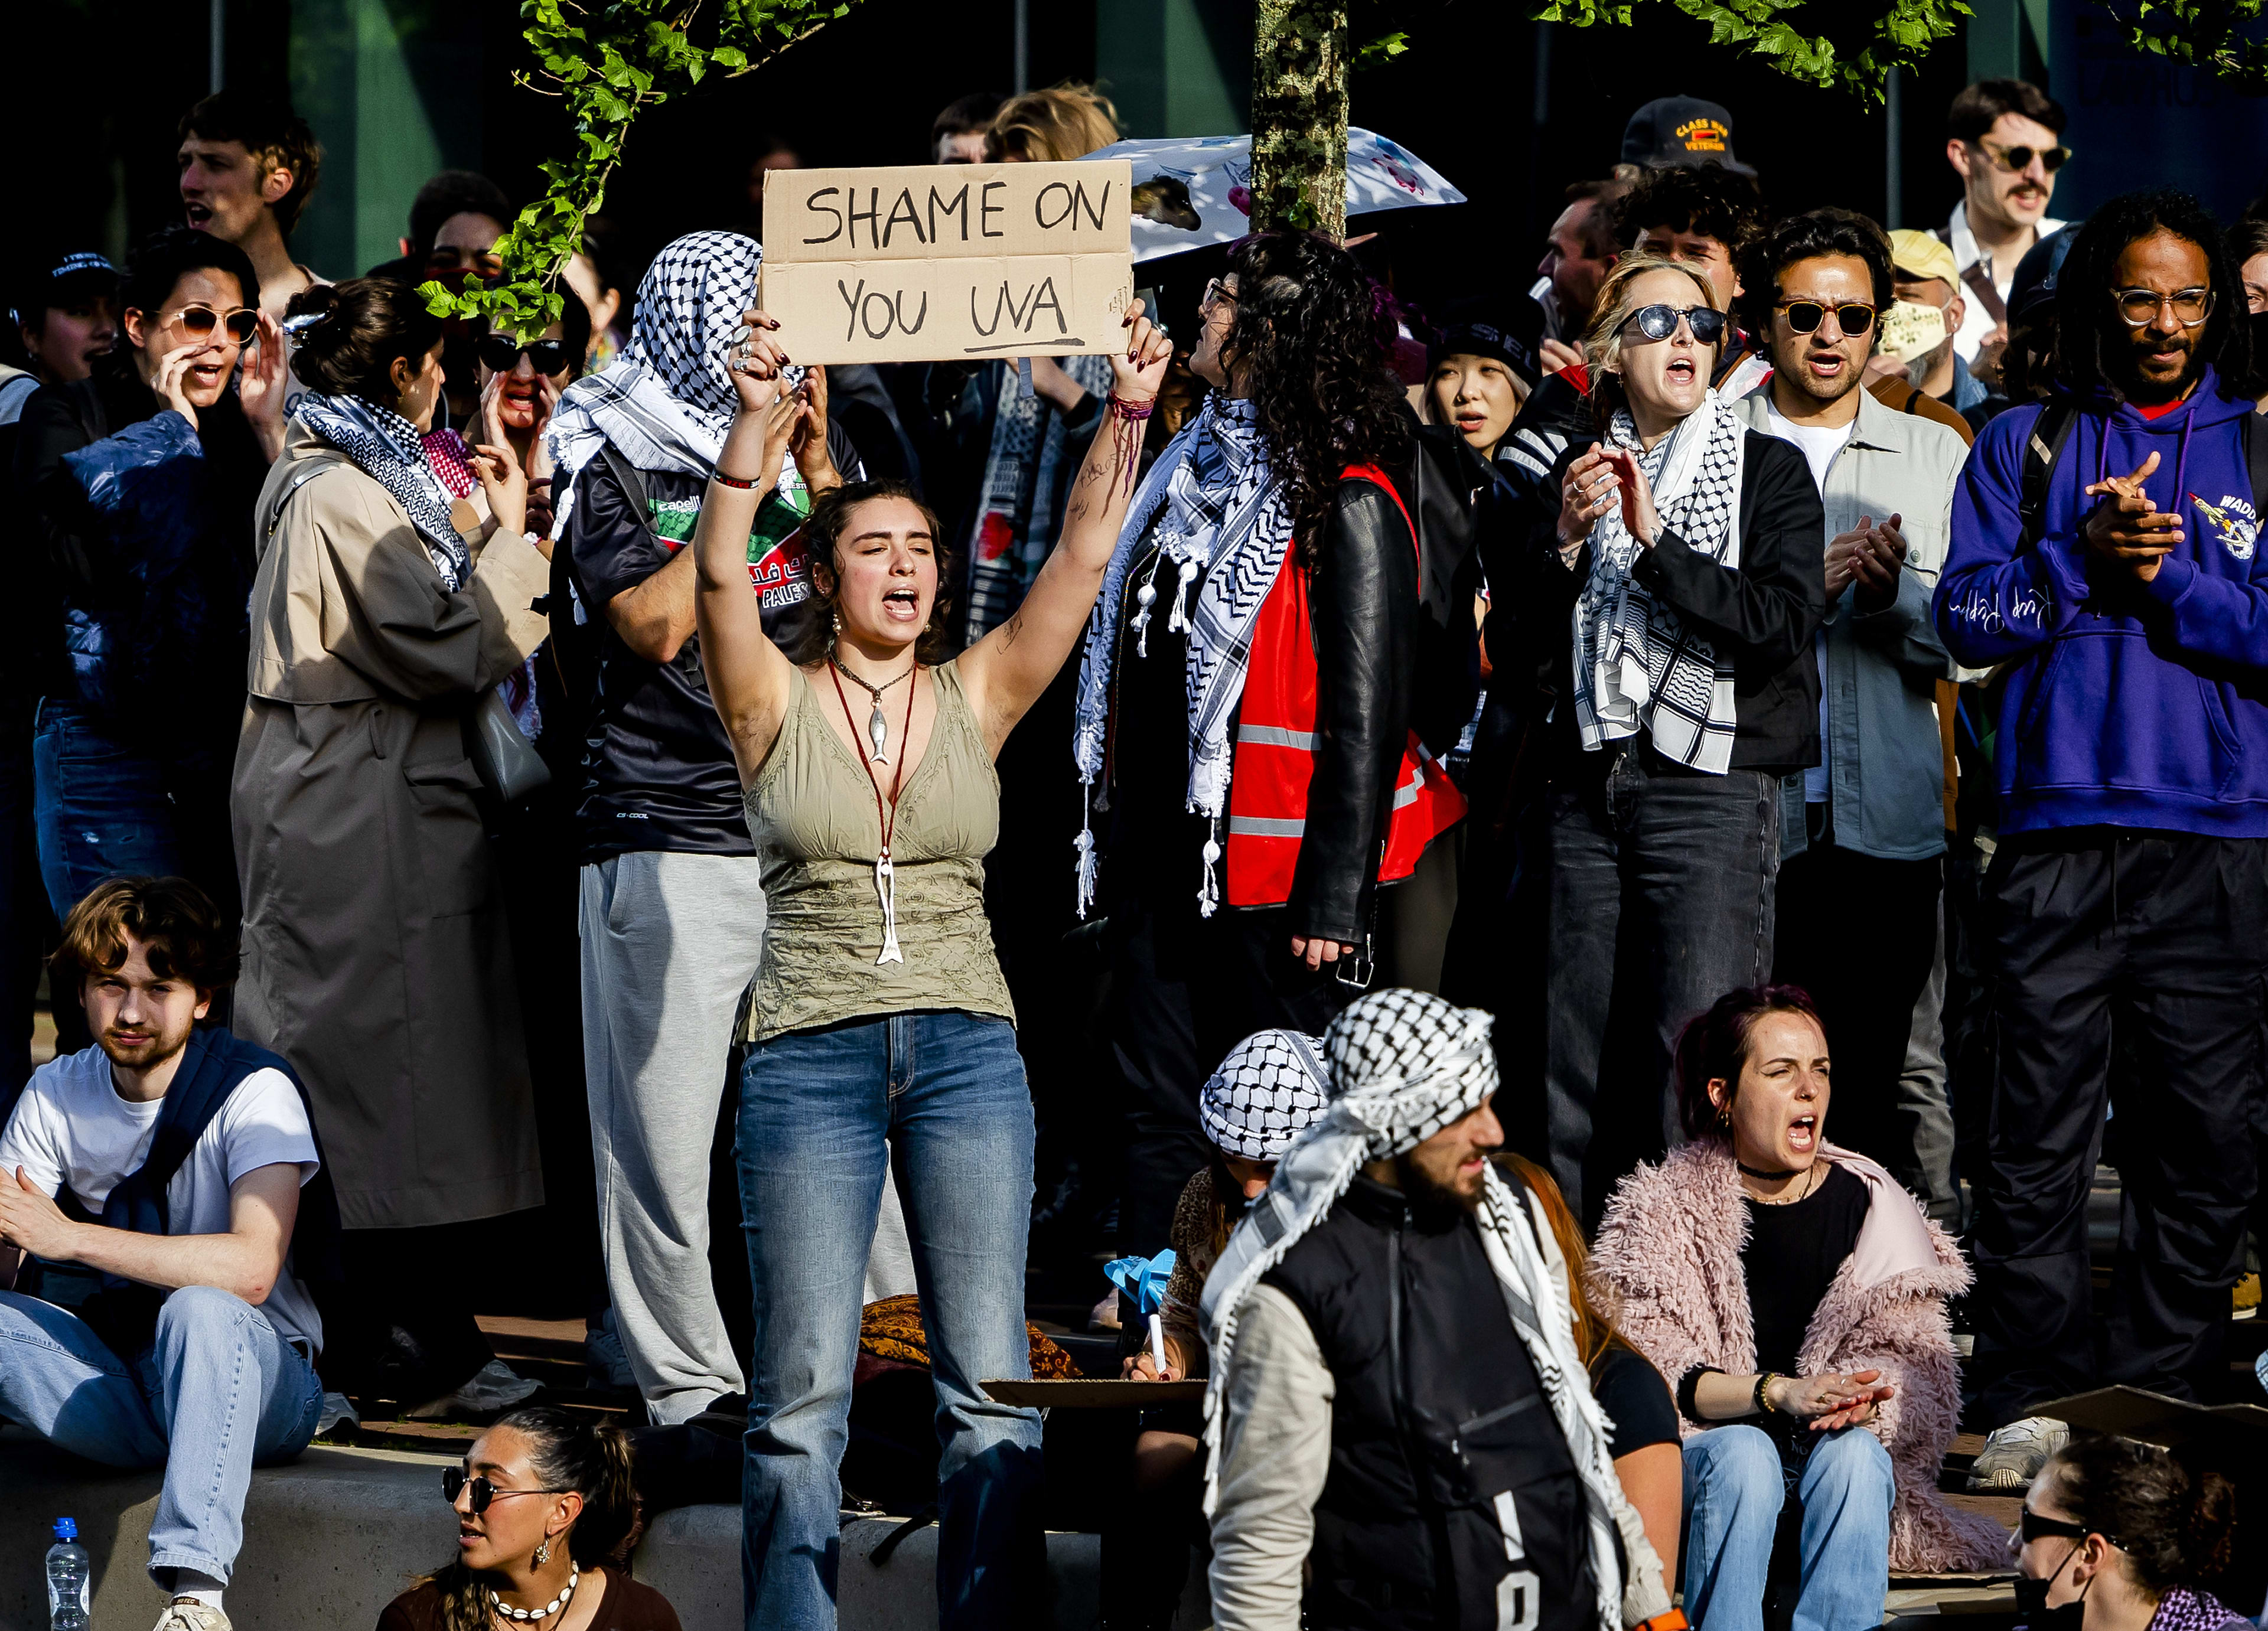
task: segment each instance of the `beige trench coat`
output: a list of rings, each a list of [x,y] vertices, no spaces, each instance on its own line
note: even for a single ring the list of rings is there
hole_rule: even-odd
[[[543,1198],[531,1084],[509,941],[463,737],[463,717],[477,696],[524,661],[547,631],[530,603],[548,589],[549,563],[521,534],[497,531],[462,590],[448,593],[400,502],[306,428],[294,424],[259,500],[247,704],[233,772],[233,838],[244,894],[243,970],[236,1000],[234,1029],[291,1061],[306,1084],[346,1228],[394,1228],[459,1222],[538,1205]]]

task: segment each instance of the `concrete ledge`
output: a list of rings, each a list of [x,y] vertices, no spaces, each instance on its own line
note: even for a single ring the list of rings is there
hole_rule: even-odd
[[[239,1631],[302,1631],[318,1626],[351,1631],[371,1626],[393,1596],[449,1556],[454,1529],[439,1499],[437,1471],[453,1458],[318,1445],[288,1465],[255,1471],[246,1506],[246,1541],[226,1603]],[[18,1429],[0,1429],[0,1631],[35,1631],[47,1624],[42,1561],[55,1517],[71,1515],[95,1563],[94,1631],[150,1631],[166,1602],[146,1573],[148,1531],[160,1480],[157,1472],[115,1472],[57,1451]],[[687,1631],[741,1631],[740,1510],[710,1504],[674,1510],[657,1516],[635,1557],[636,1575],[670,1598]],[[937,1625],[935,1526],[910,1534],[879,1569],[870,1560],[895,1522],[862,1519],[844,1526],[839,1590],[840,1621],[845,1631],[912,1631]],[[1093,1534],[1049,1533],[1047,1547],[1054,1609],[1049,1622],[1059,1631],[1092,1631],[1099,1619],[1100,1541]]]

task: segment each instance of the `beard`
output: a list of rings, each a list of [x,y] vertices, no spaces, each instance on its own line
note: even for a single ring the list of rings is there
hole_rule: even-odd
[[[130,1045],[119,1040],[118,1027],[107,1028],[94,1040],[114,1066],[136,1071],[146,1071],[181,1053],[193,1031],[193,1022],[183,1024],[177,1032],[163,1031],[149,1033],[145,1040]]]
[[[1395,1159],[1398,1186],[1415,1211],[1476,1214],[1485,1186],[1485,1171],[1469,1194],[1453,1183],[1446,1183],[1425,1171],[1407,1153]]]

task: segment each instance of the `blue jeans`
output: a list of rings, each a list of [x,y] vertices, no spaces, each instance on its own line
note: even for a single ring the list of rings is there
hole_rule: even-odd
[[[1780,1450],[1765,1431],[1737,1423],[1696,1435],[1683,1442],[1684,1586],[1685,1611],[1697,1631],[1761,1631],[1775,1533],[1788,1490]],[[1796,1479],[1795,1495],[1801,1506],[1800,1593],[1793,1616],[1793,1631],[1872,1631],[1881,1624],[1888,1589],[1890,1514],[1895,1491],[1891,1460],[1881,1441],[1862,1427],[1817,1435]]]
[[[116,876],[186,876],[210,894],[226,923],[233,926],[239,908],[229,812],[233,742],[190,735],[155,746],[122,739],[97,717],[73,703],[49,699],[40,702],[33,745],[37,837],[41,876],[56,916],[61,919],[99,882]]]
[[[897,1178],[913,1256],[938,1400],[940,1625],[992,1629],[1027,1622],[1045,1569],[1038,1512],[1042,1429],[1038,1412],[995,1404],[981,1392],[982,1380],[1029,1377],[1023,1282],[1033,1184],[1034,1114],[1012,1028],[1003,1020],[948,1010],[899,1014],[782,1035],[750,1048],[743,1069],[736,1147],[755,1314],[744,1498],[744,1590],[748,1631],[807,1631],[835,1627],[842,1459],[860,1329],[864,1280],[887,1164]]]
[[[153,1343],[130,1363],[119,1358],[75,1315],[26,1295],[0,1291],[0,1409],[57,1446],[109,1466],[166,1468],[149,1533],[150,1569],[162,1588],[172,1584],[165,1570],[187,1568],[226,1582],[243,1541],[242,1512],[253,1466],[296,1456],[310,1442],[320,1418],[323,1391],[307,1358],[281,1337],[260,1311],[224,1289],[193,1286],[173,1292],[158,1313]]]

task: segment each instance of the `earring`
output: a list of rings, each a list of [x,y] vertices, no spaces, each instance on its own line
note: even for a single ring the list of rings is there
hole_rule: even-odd
[[[838,637],[843,630],[843,625],[839,608],[835,608],[832,613],[832,624],[834,632]]]
[[[539,1566],[546,1564],[549,1560],[551,1549],[550,1539],[547,1537],[535,1547],[532,1560]]]

